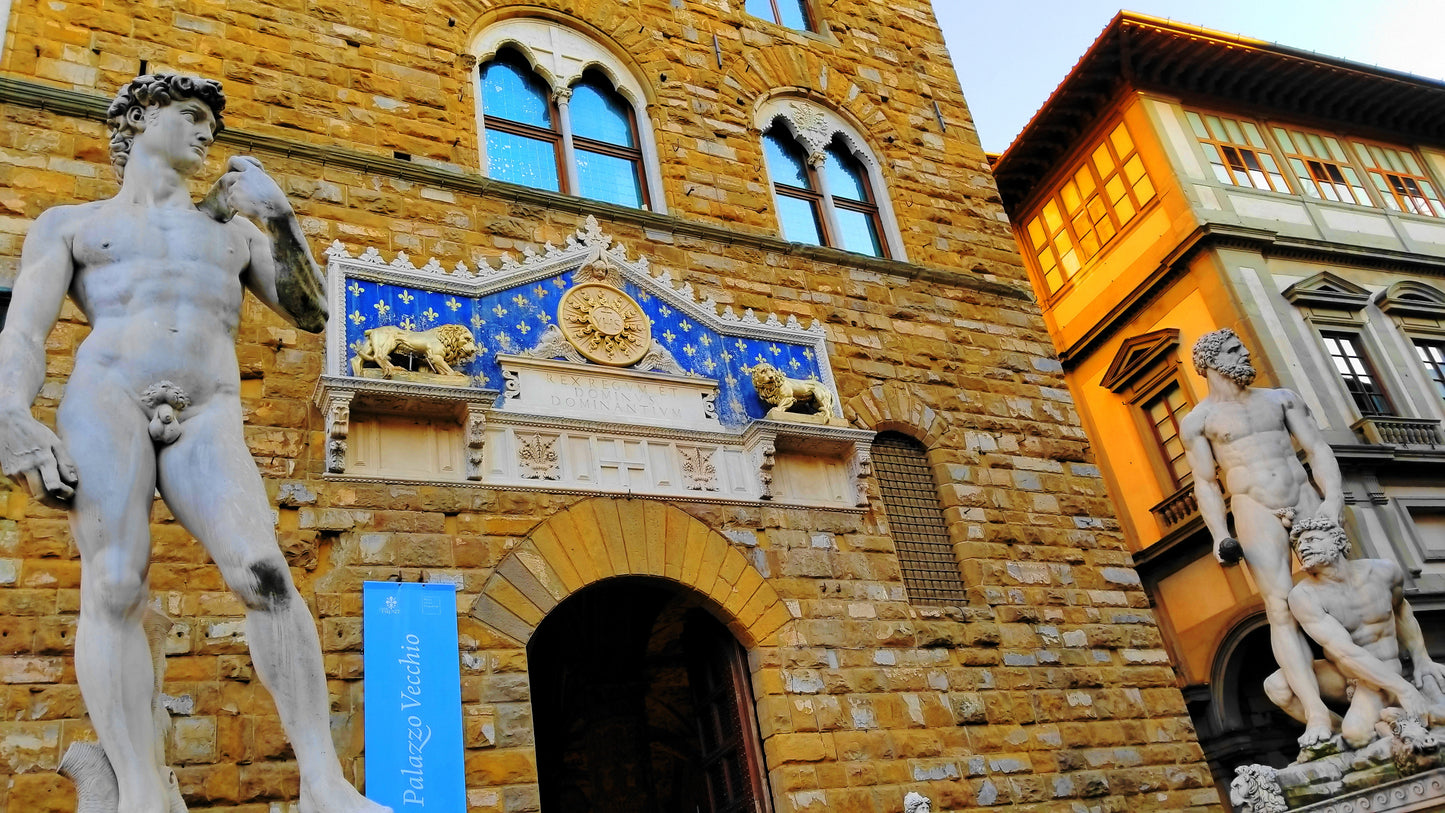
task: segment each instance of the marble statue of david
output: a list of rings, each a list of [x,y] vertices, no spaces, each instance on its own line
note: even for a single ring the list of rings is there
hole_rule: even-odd
[[[315,624],[278,548],[265,490],[244,438],[235,340],[245,289],[303,330],[320,332],[327,318],[321,277],[285,194],[253,158],[235,157],[200,207],[192,201],[185,181],[202,168],[225,105],[219,82],[160,73],[139,77],[122,87],[109,110],[112,159],[122,186],[113,199],[46,210],[27,233],[6,328],[0,335],[0,468],[40,500],[67,508],[82,562],[81,607],[75,643],[76,674],[97,735],[117,778],[120,812],[168,812],[167,775],[152,710],[154,672],[142,621],[148,602],[149,514],[156,489],[182,525],[203,544],[247,609],[247,636],[257,671],[272,694],[300,766],[300,811],[317,813],[388,810],[364,798],[344,779],[330,735],[328,694]],[[45,341],[68,293],[88,319],[92,330],[79,347],[56,421],[58,438],[29,411],[45,377]]]

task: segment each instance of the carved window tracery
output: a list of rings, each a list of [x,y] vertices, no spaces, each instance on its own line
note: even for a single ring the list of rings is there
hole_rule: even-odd
[[[761,105],[759,118],[765,167],[771,180],[780,229],[785,239],[806,244],[835,247],[865,255],[904,259],[902,245],[878,161],[857,132],[837,114],[821,106],[798,99],[774,98]]]

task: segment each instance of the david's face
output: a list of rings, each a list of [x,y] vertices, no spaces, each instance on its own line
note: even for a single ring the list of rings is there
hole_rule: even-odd
[[[216,120],[208,105],[197,99],[183,99],[166,105],[148,107],[144,114],[146,128],[135,137],[132,149],[141,148],[159,157],[183,175],[190,175],[199,170],[204,163],[208,149],[214,138]]]
[[[1216,354],[1213,367],[1240,386],[1248,386],[1255,380],[1256,372],[1250,362],[1250,353],[1237,338],[1229,338]]]

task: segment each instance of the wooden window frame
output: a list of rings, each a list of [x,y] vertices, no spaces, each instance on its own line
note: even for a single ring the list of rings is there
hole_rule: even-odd
[[[1195,138],[1200,144],[1212,147],[1224,163],[1218,164],[1212,160],[1208,161],[1212,167],[1222,167],[1232,186],[1288,194],[1295,194],[1284,171],[1285,165],[1274,152],[1268,136],[1268,126],[1260,122],[1199,110],[1185,109],[1186,119]],[[1252,125],[1263,143],[1263,147],[1236,141],[1230,136],[1227,140],[1220,137],[1209,124],[1208,118],[1218,119],[1225,124],[1227,137],[1227,123],[1233,123],[1242,130],[1245,125]],[[1254,158],[1259,173],[1264,176],[1266,187],[1257,186],[1250,174],[1251,170],[1244,158],[1245,153]],[[1275,164],[1275,172],[1271,173],[1258,158],[1262,154],[1270,158]],[[1233,151],[1244,165],[1242,169],[1231,165],[1227,151]],[[1210,136],[1201,135],[1189,116],[1200,118],[1201,125]]]
[[[636,173],[641,193],[640,209],[651,211],[651,198],[647,182],[646,165],[641,147],[641,139],[635,111],[630,103],[624,105],[628,126],[634,143],[639,146],[631,148],[600,141],[577,135],[574,130],[572,137],[573,151],[572,162],[576,162],[575,152],[580,149],[626,160],[632,164]],[[573,89],[582,84],[588,84],[586,72],[582,78],[573,85]],[[615,86],[610,86],[610,93],[621,96]]]
[[[771,182],[776,194],[809,202],[813,208],[819,224],[822,245],[847,251],[839,234],[835,233],[834,218],[829,209],[842,209],[866,214],[872,223],[877,236],[880,253],[876,255],[862,254],[887,259],[892,257],[888,236],[885,232],[876,191],[864,161],[858,158],[845,139],[836,137],[842,151],[847,152],[860,165],[858,176],[870,201],[857,201],[850,198],[840,198],[827,191],[820,172],[805,158],[802,162],[803,171],[814,188],[810,190],[775,181]],[[805,145],[787,128],[775,123],[761,135],[765,140],[772,132],[780,139],[787,139],[801,147]]]
[[[1122,119],[1116,119],[1099,131],[1099,135],[1088,142],[1089,149],[1082,151],[1082,160],[1069,163],[1070,171],[1062,175],[1050,192],[1023,223],[1021,243],[1028,248],[1026,253],[1043,286],[1046,299],[1053,299],[1069,288],[1071,282],[1096,258],[1112,247],[1127,227],[1139,220],[1145,209],[1158,200],[1158,191],[1139,151],[1139,143],[1132,131]],[[1134,210],[1127,219],[1119,216],[1119,200],[1110,201],[1105,192],[1112,179],[1121,179],[1125,193],[1120,200],[1127,199]],[[1079,199],[1078,207],[1071,211],[1065,199],[1065,192],[1072,184],[1077,191],[1079,178],[1086,173],[1092,186],[1088,192],[1074,192]],[[1131,150],[1121,157],[1112,137],[1121,127],[1129,138]],[[1108,154],[1113,168],[1107,177],[1102,175],[1095,159],[1102,149]],[[1139,180],[1129,181],[1125,173],[1126,165],[1136,157],[1140,162],[1142,173]],[[1062,222],[1058,230],[1049,229],[1045,212],[1051,205]],[[1146,181],[1151,189],[1148,199],[1140,201],[1137,187]],[[1042,244],[1034,239],[1032,227],[1036,222],[1045,230]],[[1107,222],[1111,233],[1099,240],[1100,225]],[[1075,255],[1076,268],[1068,271],[1065,257]],[[1102,213],[1099,217],[1091,210],[1091,203],[1099,200]],[[1046,270],[1041,258],[1047,252],[1054,261]],[[1076,224],[1082,217],[1090,223],[1086,232]],[[1059,270],[1057,287],[1049,282],[1055,269]],[[1094,235],[1097,244],[1092,247],[1082,235]],[[1070,247],[1069,251],[1061,250],[1058,243],[1063,237]]]
[[[1348,330],[1321,329],[1320,335],[1328,364],[1345,389],[1347,395],[1361,416],[1366,418],[1398,416],[1398,412],[1364,342],[1361,333]],[[1377,397],[1385,404],[1385,411],[1367,409],[1361,402],[1361,396],[1369,397],[1369,393],[1358,393],[1349,385],[1352,380],[1358,381],[1358,373],[1351,372],[1348,376],[1339,370],[1334,353],[1330,352],[1329,344],[1330,340],[1347,342],[1373,382]]]
[[[1375,201],[1368,184],[1361,180],[1363,169],[1354,162],[1339,136],[1293,125],[1294,124],[1267,123],[1274,142],[1279,148],[1290,177],[1300,186],[1304,197],[1324,201],[1377,208],[1382,207]],[[1309,136],[1334,141],[1344,158],[1343,162],[1335,158],[1323,158],[1297,151],[1296,141]],[[1347,200],[1339,197],[1340,184],[1351,191],[1351,198]],[[1299,162],[1306,167],[1306,175],[1301,175],[1292,162]],[[1355,174],[1358,186],[1351,184],[1345,170]],[[1329,177],[1330,168],[1339,172],[1339,180]],[[1337,196],[1334,200],[1326,194],[1326,188]],[[1281,130],[1288,138],[1279,138]],[[1364,201],[1357,199],[1363,194]]]
[[[1436,218],[1445,217],[1445,203],[1440,196],[1440,187],[1429,174],[1428,166],[1414,150],[1359,138],[1350,137],[1345,140],[1353,149],[1354,157],[1361,165],[1367,178],[1378,178],[1373,188],[1388,209],[1396,212]],[[1394,152],[1403,158],[1414,162],[1419,172],[1401,171],[1376,165],[1379,160],[1368,152],[1372,149]],[[1414,183],[1419,194],[1403,197],[1393,182]],[[1425,202],[1426,212],[1412,211],[1416,198]],[[1422,182],[1428,185],[1435,197],[1427,197],[1419,187]]]
[[[1150,406],[1166,397],[1171,390],[1177,389],[1185,403],[1184,416],[1196,406],[1188,389],[1177,375],[1171,374],[1141,395],[1136,402],[1141,421],[1147,433],[1147,437],[1152,440],[1157,463],[1168,492],[1176,491],[1193,480],[1192,472],[1186,472],[1182,477],[1176,474],[1164,440],[1150,414]],[[1168,417],[1176,432],[1175,436],[1182,443],[1181,414],[1167,407]],[[1186,469],[1188,464],[1184,458]]]
[[[561,113],[552,93],[544,94],[552,127],[544,128],[485,113],[485,94],[481,93],[478,102],[483,112],[483,120],[487,130],[494,130],[518,136],[551,143],[553,150],[555,169],[558,180],[558,192],[562,194],[573,194],[569,187],[565,150],[561,129]],[[477,67],[477,78],[481,83],[488,67],[502,59],[503,51]],[[525,67],[533,76],[537,76],[536,70],[525,55],[512,51],[516,62]]]
[[[799,4],[803,12],[805,26],[804,31],[811,33],[817,33],[818,29],[811,0],[799,0]],[[743,0],[744,13],[757,19],[762,19],[789,30],[796,30],[782,22],[781,10],[778,5],[778,0],[767,0],[773,12],[772,21],[761,17],[757,17],[746,10],[746,0]]]

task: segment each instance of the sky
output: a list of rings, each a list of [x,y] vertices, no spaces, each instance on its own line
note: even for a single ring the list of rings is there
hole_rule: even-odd
[[[1130,0],[1131,5],[1119,6],[1120,0],[932,0],[985,151],[1002,152],[1081,57],[1120,8],[1435,79],[1445,81],[1445,0],[1142,0]]]

